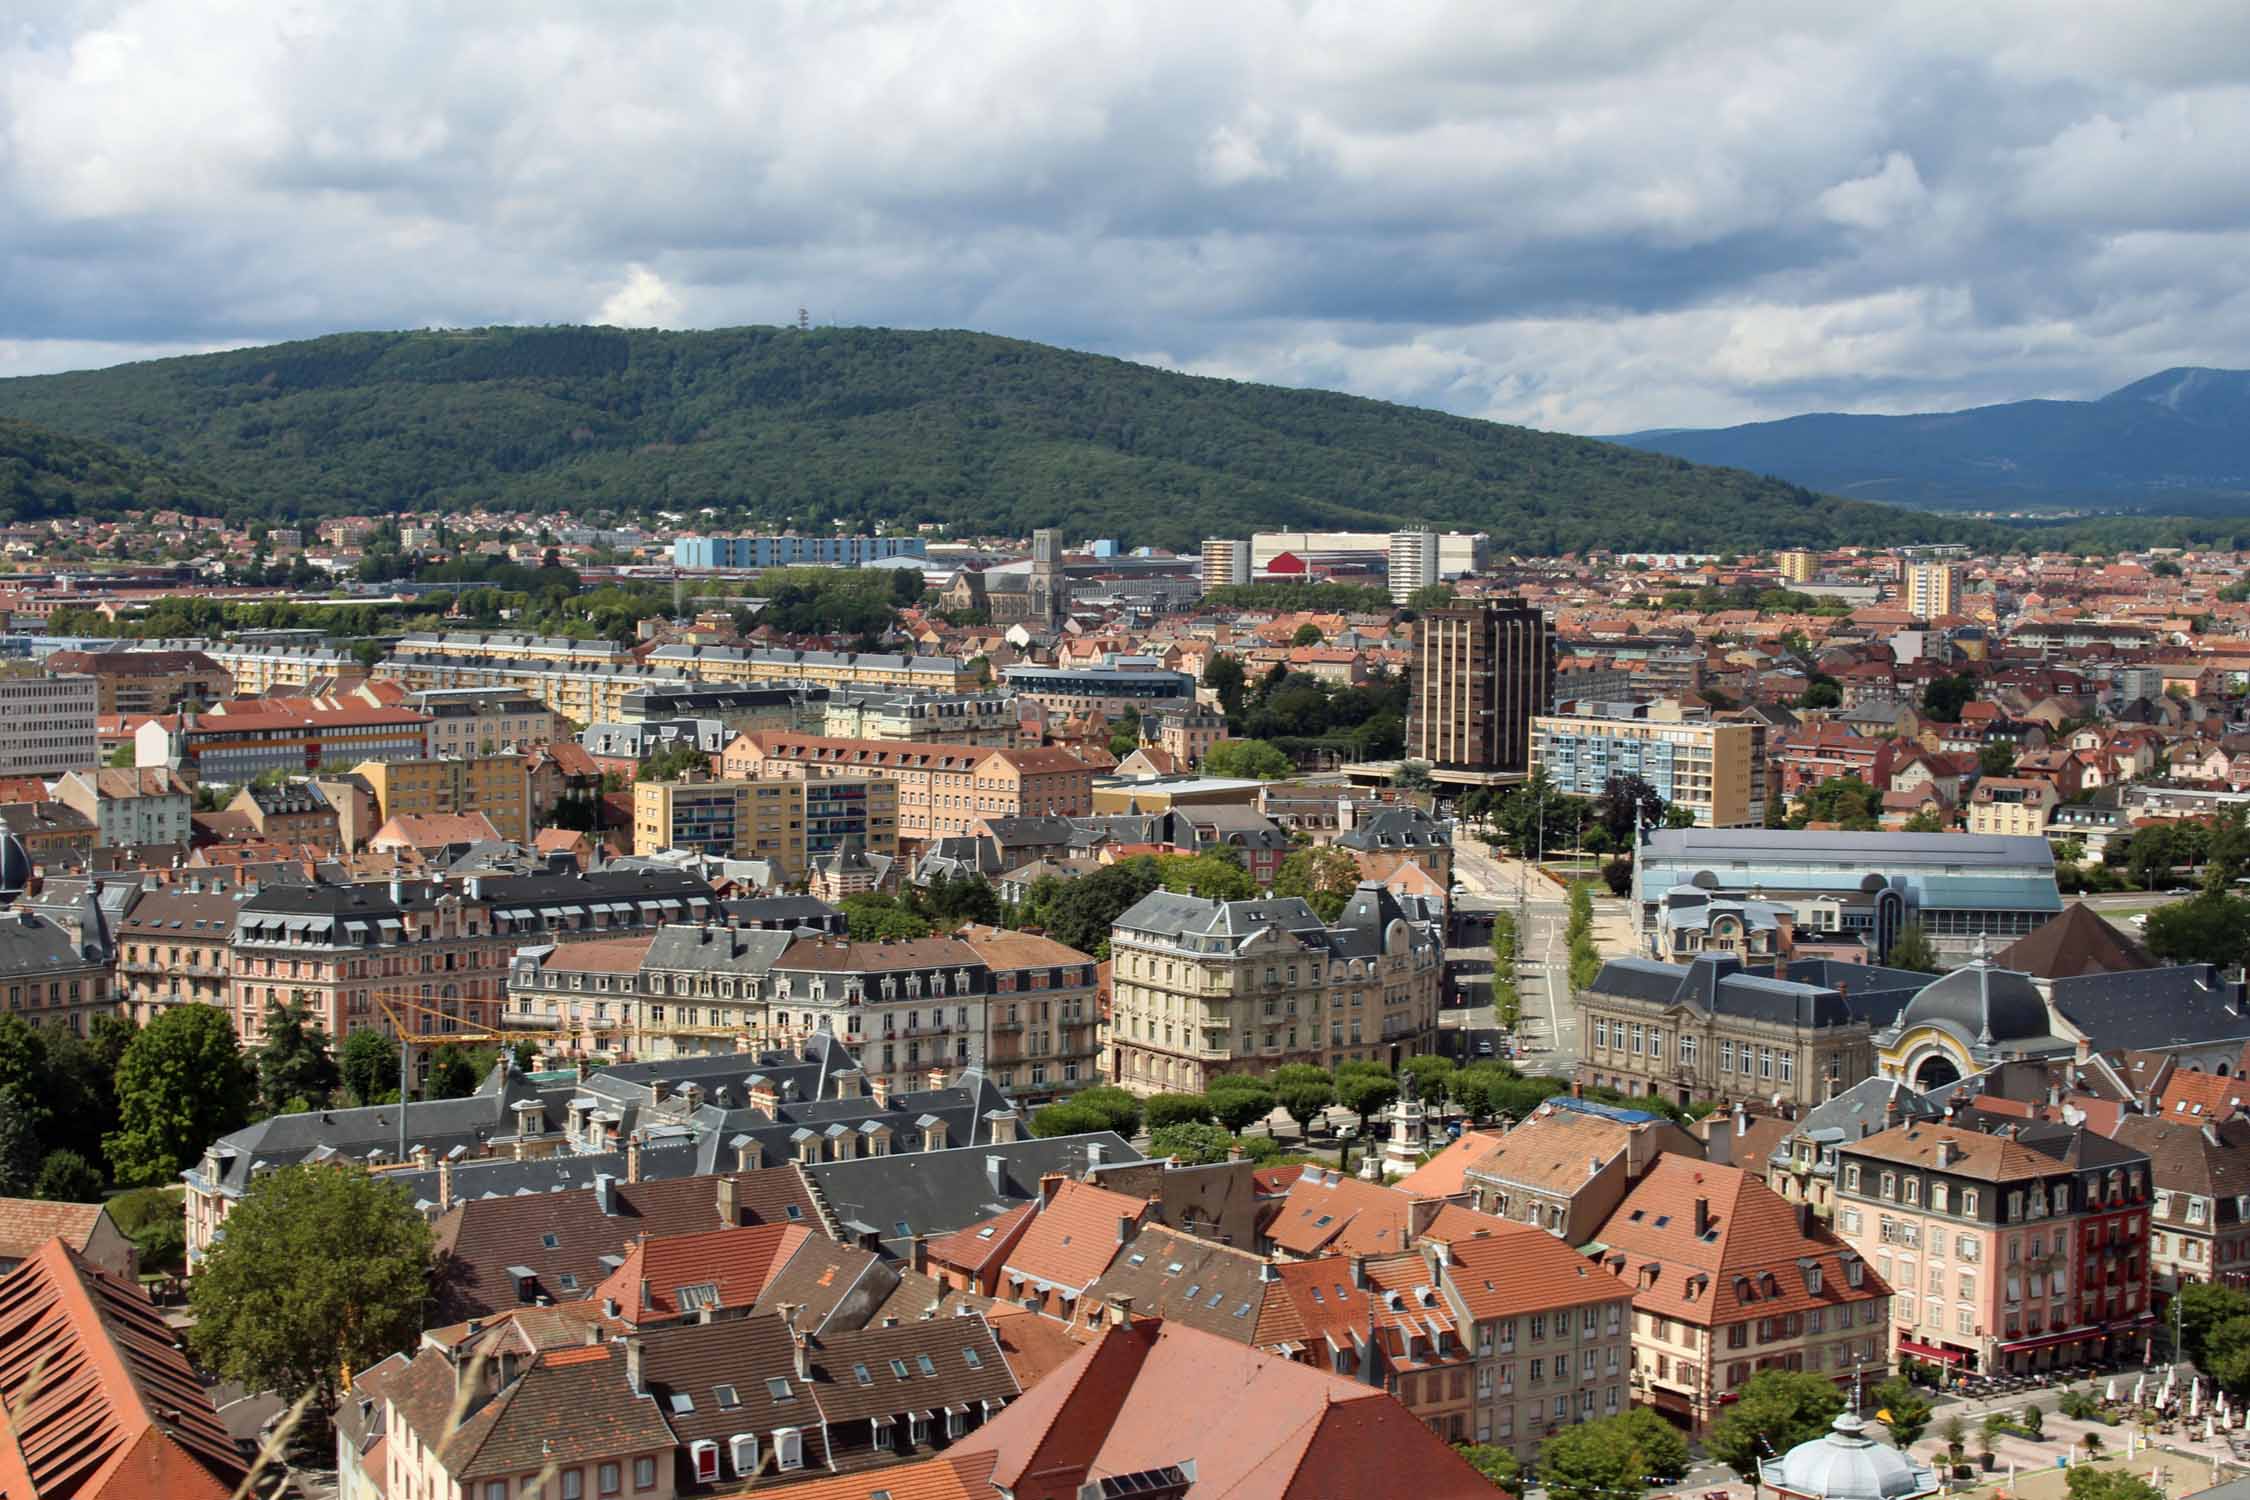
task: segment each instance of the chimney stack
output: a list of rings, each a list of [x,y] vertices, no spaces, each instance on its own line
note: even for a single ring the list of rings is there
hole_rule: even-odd
[[[910,1267],[916,1274],[927,1274],[927,1253],[926,1236],[918,1231],[910,1239],[909,1261]]]
[[[625,1361],[629,1388],[636,1396],[646,1394],[644,1385],[641,1341],[637,1335],[627,1335],[623,1340],[625,1351]]]
[[[732,1176],[721,1175],[716,1179],[716,1207],[717,1215],[722,1227],[740,1227],[739,1204],[736,1179]]]
[[[1119,1328],[1131,1328],[1133,1321],[1134,1298],[1129,1294],[1113,1293],[1108,1298],[1112,1324]]]
[[[1699,1237],[1708,1231],[1710,1224],[1710,1205],[1708,1196],[1697,1196],[1694,1201],[1694,1232]]]
[[[438,1205],[441,1213],[449,1210],[453,1202],[453,1163],[450,1155],[438,1161]]]
[[[626,1181],[631,1184],[637,1184],[642,1181],[642,1152],[643,1142],[641,1134],[637,1131],[627,1139],[626,1150]]]
[[[1042,1174],[1039,1180],[1039,1195],[1041,1207],[1044,1208],[1053,1202],[1060,1188],[1066,1179],[1063,1174],[1055,1172]]]
[[[878,1109],[885,1109],[889,1106],[890,1092],[890,1080],[887,1074],[877,1074],[868,1080],[868,1095]]]

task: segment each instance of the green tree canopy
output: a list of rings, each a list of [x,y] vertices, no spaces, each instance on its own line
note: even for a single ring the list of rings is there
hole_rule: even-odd
[[[2221,1323],[2250,1316],[2250,1295],[2232,1287],[2202,1282],[2188,1282],[2175,1296],[2179,1322],[2182,1357],[2201,1368],[2206,1366],[2209,1356],[2206,1340],[2215,1327]]]
[[[1359,866],[1349,851],[1331,845],[1300,848],[1286,857],[1276,871],[1272,889],[1275,896],[1303,898],[1323,922],[1335,923],[1348,903],[1360,878]]]
[[[2124,1470],[2098,1468],[2083,1464],[2074,1464],[2066,1473],[2067,1500],[2166,1500],[2166,1492],[2146,1480]]]
[[[1257,888],[1234,849],[1219,847],[1191,855],[1159,855],[1156,861],[1164,889],[1220,901],[1247,900],[1257,895]]]
[[[1712,1426],[1705,1445],[1710,1455],[1746,1479],[1755,1479],[1760,1458],[1786,1453],[1797,1444],[1821,1436],[1843,1408],[1844,1400],[1832,1380],[1814,1374],[1768,1369],[1751,1377],[1739,1390],[1737,1399]]]
[[[1895,1376],[1873,1387],[1870,1396],[1875,1415],[1884,1422],[1895,1445],[1902,1449],[1909,1448],[1926,1430],[1934,1407],[1918,1386],[1903,1377]]]
[[[87,1203],[100,1201],[104,1185],[103,1175],[92,1163],[75,1151],[59,1150],[48,1154],[41,1164],[32,1191],[32,1196],[49,1201]]]
[[[1803,828],[1814,822],[1830,824],[1849,831],[1872,831],[1878,827],[1881,809],[1881,794],[1857,776],[1840,776],[1826,779],[1805,793],[1787,819],[1788,827]]]
[[[1976,698],[1979,686],[1976,676],[1970,673],[1959,673],[1932,679],[1924,685],[1921,702],[1922,710],[1927,716],[1946,723],[1958,723],[1965,705]]]
[[[2164,905],[2149,913],[2142,940],[2153,954],[2176,963],[2206,963],[2228,968],[2243,963],[2250,954],[2250,902],[2212,884],[2193,897]]]
[[[2204,1354],[2199,1367],[2232,1395],[2250,1394],[2250,1314],[2225,1318],[2210,1326],[2204,1340]]]
[[[1670,1423],[1650,1409],[1638,1408],[1618,1415],[1566,1427],[1541,1444],[1538,1475],[1552,1500],[1620,1500],[1675,1481],[1688,1473],[1690,1454],[1686,1440]]]
[[[655,751],[641,762],[636,773],[636,780],[642,782],[670,782],[695,773],[708,774],[711,769],[711,757],[691,743],[678,742]]]
[[[1160,1158],[1176,1157],[1184,1165],[1203,1165],[1227,1160],[1234,1143],[1232,1136],[1216,1125],[1183,1121],[1161,1127],[1152,1132],[1150,1139],[1150,1155]]]
[[[1299,626],[1292,635],[1291,644],[1294,647],[1318,646],[1325,638],[1321,629],[1317,624],[1307,622]]]
[[[1890,949],[1884,960],[1886,965],[1893,968],[1934,974],[1940,972],[1942,964],[1925,928],[1918,922],[1905,924],[1894,938]]]
[[[1287,777],[1294,771],[1294,764],[1284,752],[1264,739],[1224,739],[1214,743],[1205,754],[1200,769],[1212,777],[1247,778],[1266,780]]]
[[[1520,1495],[1522,1491],[1522,1469],[1512,1450],[1507,1447],[1489,1444],[1463,1444],[1455,1448],[1461,1457],[1493,1484],[1495,1488],[1512,1495]]]
[[[1100,1109],[1065,1100],[1050,1104],[1034,1112],[1030,1119],[1030,1133],[1036,1138],[1045,1138],[1102,1132],[1108,1128],[1106,1115]]]
[[[1239,1134],[1250,1125],[1266,1119],[1277,1105],[1274,1087],[1263,1079],[1243,1074],[1220,1074],[1210,1080],[1206,1095],[1217,1123],[1233,1133]]]
[[[1274,1077],[1275,1099],[1303,1131],[1336,1099],[1334,1079],[1326,1070],[1307,1064],[1288,1064],[1276,1070]]]
[[[1160,1130],[1167,1126],[1184,1123],[1208,1124],[1214,1120],[1210,1104],[1204,1095],[1172,1092],[1155,1094],[1145,1100],[1145,1121],[1152,1131]]]
[[[1039,926],[1061,943],[1097,957],[1107,957],[1111,930],[1118,916],[1160,886],[1157,860],[1141,855],[1068,881],[1045,877],[1034,883],[1017,915],[1017,926]]]
[[[392,1352],[410,1346],[419,1331],[432,1268],[432,1232],[401,1190],[361,1171],[306,1164],[281,1168],[256,1180],[228,1218],[226,1229],[190,1285],[191,1344],[199,1363],[250,1390],[274,1389],[287,1401],[309,1390],[318,1392],[317,1411],[333,1410],[341,1367],[363,1369]]]
[[[1140,1099],[1129,1091],[1112,1085],[1100,1085],[1085,1089],[1069,1098],[1068,1102],[1079,1109],[1090,1111],[1103,1121],[1099,1128],[1113,1131],[1121,1136],[1130,1137],[1139,1132],[1143,1111]]]
[[[423,1088],[423,1098],[431,1100],[465,1098],[474,1094],[486,1071],[479,1066],[477,1057],[471,1050],[449,1043],[439,1046],[433,1054]]]
[[[398,1046],[375,1027],[363,1027],[349,1033],[340,1051],[338,1076],[356,1106],[369,1106],[397,1096]]]
[[[1370,1115],[1386,1108],[1398,1097],[1398,1085],[1387,1067],[1374,1062],[1354,1061],[1341,1064],[1337,1069],[1334,1087],[1337,1102],[1354,1113],[1363,1131]]]
[[[190,1003],[165,1009],[132,1039],[119,1062],[116,1079],[120,1127],[104,1143],[116,1180],[129,1184],[169,1184],[219,1137],[246,1124],[255,1095],[256,1075],[239,1051],[233,1027],[224,1010]]]
[[[908,902],[888,893],[868,891],[845,896],[839,905],[846,919],[848,937],[855,942],[897,941],[929,937],[933,930],[929,921],[914,911]]]
[[[268,1114],[300,1112],[323,1107],[341,1082],[340,1070],[329,1049],[329,1039],[324,1029],[305,1007],[269,1001],[265,1015],[264,1038],[255,1056],[260,1104]]]

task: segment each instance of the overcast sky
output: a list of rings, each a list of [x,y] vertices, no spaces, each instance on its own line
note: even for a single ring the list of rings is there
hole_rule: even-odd
[[[17,3],[0,10],[0,374],[31,373],[347,329],[587,320],[684,328],[785,320],[977,328],[1231,376],[1329,387],[1565,431],[1719,424],[1816,409],[1915,411],[2036,395],[2089,396],[2171,364],[2250,366],[2250,6],[2243,0],[1703,4],[1688,0],[1482,0],[1469,4],[971,0],[959,5],[340,0]]]

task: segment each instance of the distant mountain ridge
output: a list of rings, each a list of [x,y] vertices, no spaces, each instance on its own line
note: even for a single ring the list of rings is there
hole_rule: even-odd
[[[1198,377],[976,332],[755,327],[689,332],[553,327],[352,334],[68,374],[0,380],[0,412],[204,476],[230,513],[274,518],[406,508],[609,508],[640,515],[718,506],[730,522],[816,527],[945,522],[971,531],[1022,534],[1037,525],[1175,547],[1271,527],[1385,530],[1414,524],[1486,529],[1503,550],[1550,553],[1599,546],[1674,550],[1964,539],[1986,534],[1966,522],[1835,500],[1782,481],[1690,465],[1665,455],[1344,395]]]
[[[1615,442],[1700,463],[1742,468],[1844,496],[1940,509],[2087,506],[2204,515],[2250,513],[2250,371],[2181,367],[2156,373],[2091,401],[2030,400],[1945,413],[1881,416],[1818,413],[1721,429],[1663,429],[1617,436]]]

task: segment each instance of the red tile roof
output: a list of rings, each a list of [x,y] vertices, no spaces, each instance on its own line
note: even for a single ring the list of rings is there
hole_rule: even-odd
[[[1082,1290],[1101,1276],[1134,1228],[1148,1216],[1150,1205],[1145,1200],[1072,1180],[1061,1182],[1052,1199],[1044,1203],[1005,1262],[1004,1272],[1011,1280],[1019,1276],[1029,1283],[1045,1283],[1055,1287]]]
[[[994,1217],[980,1221],[928,1244],[925,1253],[932,1264],[942,1265],[973,1274],[980,1272],[997,1256],[1005,1257],[1014,1247],[1021,1233],[1029,1224],[1035,1205],[1025,1202]]]
[[[2250,1103],[2250,1084],[2239,1078],[2231,1078],[2194,1070],[2181,1069],[2174,1072],[2164,1089],[2159,1113],[2166,1122],[2202,1124],[2226,1119],[2235,1113],[2238,1106]]]
[[[1803,1228],[1798,1209],[1748,1171],[1665,1154],[1627,1195],[1597,1235],[1606,1250],[1602,1260],[1632,1285],[1635,1308],[1706,1327],[1888,1296],[1890,1288],[1867,1266],[1860,1287],[1851,1287],[1843,1262],[1848,1248],[1823,1227]],[[1812,1291],[1800,1260],[1809,1260],[1820,1271],[1820,1291]],[[1698,1224],[1698,1202],[1704,1205],[1702,1231]]]
[[[78,1500],[206,1500],[227,1500],[246,1470],[230,1437],[163,1317],[134,1289],[94,1269],[59,1241],[50,1241],[0,1282],[0,1402],[11,1418],[0,1426],[0,1496],[72,1495]]]
[[[1489,1500],[1491,1485],[1389,1394],[1358,1382],[1184,1327],[1138,1319],[1130,1327],[1106,1329],[1101,1338],[951,1450],[952,1455],[992,1454],[991,1482],[1019,1500],[1071,1500],[1082,1482],[1161,1469],[1194,1459],[1196,1491],[1235,1500],[1306,1500],[1317,1497],[1413,1495],[1420,1500]]]
[[[104,1211],[102,1205],[57,1202],[18,1198],[0,1198],[0,1259],[27,1260],[47,1241],[60,1237],[72,1250],[83,1252]]]
[[[1447,1243],[1448,1278],[1474,1321],[1516,1316],[1531,1312],[1629,1298],[1633,1288],[1618,1275],[1534,1226],[1494,1220],[1488,1229]]]
[[[622,1264],[594,1290],[596,1300],[617,1302],[622,1318],[637,1325],[692,1315],[703,1307],[736,1311],[754,1306],[769,1282],[811,1234],[803,1225],[760,1225],[641,1239],[627,1253]],[[683,1294],[695,1287],[710,1287],[714,1300],[683,1306]]]
[[[1452,1197],[1468,1191],[1465,1174],[1468,1168],[1487,1154],[1505,1138],[1505,1132],[1500,1130],[1474,1130],[1466,1132],[1413,1172],[1392,1186],[1413,1197]]]
[[[1398,1190],[1329,1171],[1307,1170],[1297,1178],[1264,1229],[1265,1236],[1280,1250],[1300,1257],[1330,1251],[1342,1254],[1381,1255],[1409,1248],[1413,1197]]]

